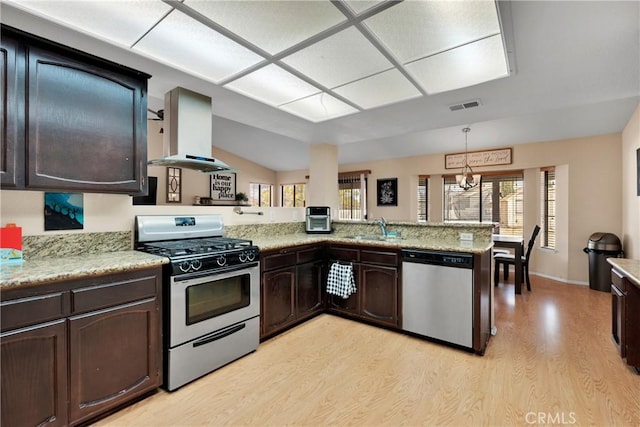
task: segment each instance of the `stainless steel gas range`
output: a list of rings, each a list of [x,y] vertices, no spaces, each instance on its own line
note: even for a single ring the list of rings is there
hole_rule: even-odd
[[[260,311],[259,278],[259,249],[249,240],[224,238],[224,225],[221,215],[185,215],[179,216],[150,215],[135,217],[135,246],[137,250],[168,257],[171,262],[165,266],[163,282],[164,388],[172,391],[192,381],[257,349],[259,342],[259,315]]]

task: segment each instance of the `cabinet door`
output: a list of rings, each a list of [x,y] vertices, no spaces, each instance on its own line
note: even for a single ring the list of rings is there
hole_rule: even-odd
[[[2,87],[0,94],[0,184],[5,188],[21,188],[24,184],[24,152],[25,148],[24,137],[24,95],[24,55],[16,40],[3,34],[0,40],[0,87]]]
[[[297,266],[296,306],[296,319],[300,319],[312,316],[323,309],[322,300],[322,278],[324,262],[322,261],[302,264]]]
[[[262,292],[261,337],[269,335],[285,327],[295,321],[295,283],[296,267],[292,267],[268,272],[263,274]]]
[[[354,279],[356,286],[356,293],[351,294],[348,298],[345,299],[340,296],[329,294],[327,294],[327,305],[329,310],[338,312],[349,315],[356,316],[359,314],[360,308],[360,294],[362,291],[360,284],[360,264],[353,264]]]
[[[1,425],[6,426],[58,426],[67,425],[67,346],[66,319],[8,332],[0,335],[1,385]]]
[[[146,79],[139,79],[84,62],[62,53],[53,52],[40,47],[30,46],[28,50],[27,147],[28,164],[26,176],[26,187],[33,189],[55,189],[138,194],[146,191],[147,160],[146,155]]]
[[[627,292],[625,298],[626,336],[625,340],[626,344],[626,356],[627,364],[635,367],[640,371],[640,288],[627,280],[626,286]]]
[[[361,264],[361,296],[361,308],[360,313],[364,317],[375,322],[391,326],[398,326],[398,273],[396,268],[376,266]]]
[[[70,399],[69,406],[71,422],[82,421],[156,388],[160,385],[159,356],[156,350],[159,345],[159,324],[156,299],[149,299],[133,303],[82,315],[71,317],[69,321],[70,358]]]

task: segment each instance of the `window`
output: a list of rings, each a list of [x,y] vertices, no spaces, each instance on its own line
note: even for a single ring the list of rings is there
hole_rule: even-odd
[[[362,220],[367,218],[366,206],[367,180],[367,175],[371,171],[356,171],[358,172],[340,173],[338,178],[339,196],[339,210],[338,219],[343,220]]]
[[[459,187],[454,176],[444,178],[444,213],[443,217],[445,222],[483,222],[496,223],[496,233],[523,236],[523,173],[519,171],[506,174],[492,175],[482,175],[480,185],[466,191]]]
[[[305,207],[305,184],[286,184],[281,186],[281,207]]]
[[[250,191],[249,200],[251,206],[270,207],[271,205],[271,200],[272,186],[269,184],[264,184],[250,183]]]
[[[417,214],[418,222],[426,222],[428,219],[428,185],[429,175],[420,175],[419,178],[417,190],[417,196],[418,212]]]
[[[556,206],[556,188],[555,169],[552,167],[541,169],[540,175],[541,199],[541,246],[546,248],[555,249],[556,245],[556,218],[555,214]]]

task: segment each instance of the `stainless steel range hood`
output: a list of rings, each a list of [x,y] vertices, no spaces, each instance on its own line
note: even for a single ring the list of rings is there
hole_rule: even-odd
[[[166,94],[164,102],[164,123],[163,158],[150,160],[147,164],[154,165],[177,167],[196,170],[205,173],[211,173],[221,171],[234,171],[227,164],[211,157],[212,145],[212,109],[211,98],[180,87],[177,87]]]

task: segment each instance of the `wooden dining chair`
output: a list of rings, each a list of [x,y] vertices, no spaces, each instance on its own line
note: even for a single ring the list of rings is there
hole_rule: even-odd
[[[497,287],[499,279],[499,274],[500,266],[502,265],[504,269],[504,275],[505,281],[508,277],[509,265],[515,265],[515,254],[510,254],[496,253],[494,256],[494,282]],[[540,226],[536,225],[533,230],[527,248],[525,255],[522,256],[521,260],[523,268],[523,272],[526,279],[527,290],[531,291],[529,272],[529,261],[532,250],[535,244],[535,241],[540,230]],[[515,280],[523,281],[523,277],[516,277]]]

